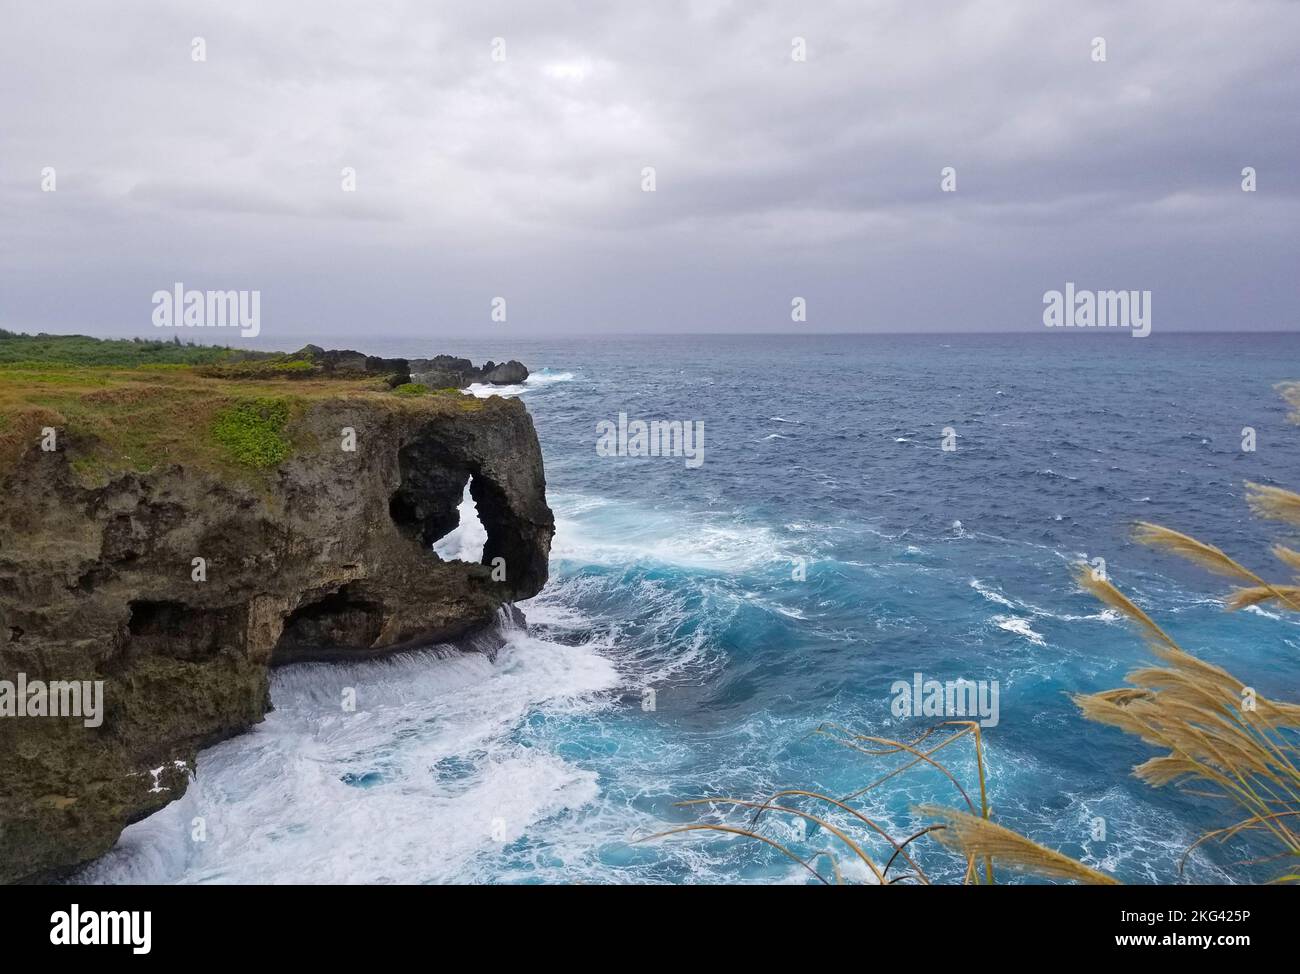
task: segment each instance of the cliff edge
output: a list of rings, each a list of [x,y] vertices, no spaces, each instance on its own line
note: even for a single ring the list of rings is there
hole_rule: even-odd
[[[252,727],[269,709],[268,676],[272,663],[367,656],[464,636],[491,624],[502,605],[537,594],[545,582],[554,519],[546,502],[541,451],[531,419],[520,401],[436,393],[363,375],[339,378],[205,375],[203,368],[54,370],[19,367],[0,368],[0,689],[12,715],[0,717],[0,882],[49,877],[109,850],[122,829],[183,795],[198,750]],[[101,720],[35,714],[29,700],[17,701],[20,679],[34,702],[31,684],[102,685]],[[467,482],[488,536],[481,564],[442,561],[430,546],[454,527]]]

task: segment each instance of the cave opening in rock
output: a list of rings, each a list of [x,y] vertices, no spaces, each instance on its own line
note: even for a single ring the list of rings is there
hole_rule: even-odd
[[[349,584],[301,606],[292,612],[285,621],[281,634],[273,650],[273,662],[280,663],[306,658],[317,658],[320,651],[339,648],[362,649],[370,647],[380,635],[383,623],[383,608],[378,602],[368,599]]]

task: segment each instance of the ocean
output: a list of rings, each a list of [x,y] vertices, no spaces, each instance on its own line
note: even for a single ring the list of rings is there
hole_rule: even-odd
[[[1086,331],[1011,335],[605,337],[526,341],[353,341],[372,354],[520,359],[535,371],[526,384],[501,391],[524,398],[537,426],[557,528],[547,589],[521,605],[529,625],[509,629],[496,661],[439,648],[356,665],[295,665],[273,673],[273,712],[253,731],[204,751],[187,795],[125,832],[115,849],[80,873],[84,882],[808,883],[817,880],[774,848],[744,837],[699,831],[641,842],[664,829],[704,821],[745,824],[739,810],[674,803],[712,795],[753,801],[791,787],[845,797],[899,766],[898,756],[861,754],[815,731],[834,724],[868,736],[913,739],[936,720],[895,716],[891,686],[915,678],[998,682],[998,723],[983,730],[990,806],[997,821],[1131,883],[1254,882],[1276,874],[1276,864],[1242,864],[1264,847],[1206,845],[1179,862],[1200,833],[1238,820],[1224,803],[1138,782],[1129,769],[1155,752],[1137,739],[1081,719],[1068,694],[1112,688],[1153,658],[1130,626],[1076,587],[1071,566],[1102,557],[1109,577],[1187,648],[1272,697],[1300,699],[1300,621],[1268,606],[1227,614],[1220,600],[1228,583],[1129,540],[1133,520],[1153,520],[1218,545],[1252,568],[1286,578],[1267,551],[1286,526],[1251,518],[1242,497],[1244,480],[1300,489],[1300,435],[1274,385],[1300,376],[1300,335],[1153,335],[1147,339]],[[916,804],[966,805],[946,776],[924,765],[887,780],[857,800],[860,810],[901,839],[926,824]],[[597,456],[597,423],[628,418],[704,423],[704,461],[692,468],[680,457]],[[769,815],[764,834],[805,854],[832,850],[849,880],[871,880],[827,829]],[[965,864],[926,836],[908,848],[935,881],[960,882]],[[467,499],[461,528],[437,545],[443,555],[477,558],[484,538]],[[943,753],[952,773],[978,803],[974,754],[961,742]],[[341,688],[357,688],[358,712],[340,712]],[[1242,451],[1243,427],[1255,429],[1256,450]]]

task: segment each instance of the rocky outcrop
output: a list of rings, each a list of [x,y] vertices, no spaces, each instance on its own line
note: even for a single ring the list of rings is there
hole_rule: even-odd
[[[76,473],[77,439],[70,431],[54,453],[32,449],[0,477],[0,680],[103,681],[103,720],[96,728],[75,717],[0,717],[0,881],[48,877],[108,850],[124,827],[182,795],[198,749],[246,730],[268,711],[268,669],[273,663],[360,657],[466,636],[491,624],[501,605],[536,594],[545,583],[553,519],[545,500],[542,458],[531,418],[518,400],[428,396],[407,400],[389,394],[316,400],[293,422],[294,443],[309,443],[263,478],[244,480],[209,469],[171,466],[87,486]],[[467,481],[488,535],[481,565],[441,561],[429,545],[457,524],[457,508]],[[356,430],[356,451],[342,449],[341,430]]]
[[[319,373],[333,377],[350,374],[363,375],[370,374],[387,375],[392,386],[411,381],[409,361],[402,358],[383,358],[348,349],[324,349],[319,346],[309,344],[286,358],[312,363]]]
[[[498,385],[509,385],[523,383],[529,376],[529,370],[515,359],[495,366],[490,360],[484,367],[483,381],[489,384]]]
[[[490,360],[481,367],[475,367],[469,359],[441,355],[431,359],[413,359],[408,362],[412,381],[423,384],[433,389],[452,388],[461,389],[476,383],[484,383],[496,385],[511,385],[523,383],[531,373],[521,362],[513,360],[499,365]]]

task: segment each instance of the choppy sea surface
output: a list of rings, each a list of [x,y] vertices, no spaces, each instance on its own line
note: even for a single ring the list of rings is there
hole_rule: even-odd
[[[788,787],[848,796],[899,765],[898,758],[862,755],[813,732],[825,723],[876,736],[912,738],[935,721],[892,714],[893,681],[925,678],[999,681],[999,722],[984,732],[990,800],[996,820],[1132,883],[1243,882],[1269,878],[1269,866],[1240,864],[1265,849],[1242,844],[1197,849],[1179,872],[1182,853],[1204,830],[1236,821],[1220,803],[1138,783],[1129,768],[1154,753],[1138,740],[1081,719],[1067,694],[1112,688],[1151,657],[1129,626],[1075,587],[1070,567],[1081,558],[1104,558],[1109,576],[1190,650],[1226,667],[1265,696],[1300,697],[1300,624],[1266,607],[1228,615],[1218,601],[1227,583],[1130,542],[1133,520],[1155,520],[1217,544],[1250,566],[1283,578],[1266,551],[1286,530],[1248,516],[1242,481],[1300,487],[1300,437],[1274,384],[1300,377],[1300,336],[1069,335],[674,337],[532,341],[365,341],[370,353],[521,359],[535,371],[526,384],[500,391],[525,400],[538,428],[557,527],[548,588],[523,606],[529,626],[508,631],[499,657],[427,651],[356,665],[296,665],[273,674],[273,712],[251,732],[203,752],[187,795],[124,833],[116,848],[79,877],[90,882],[816,882],[802,867],[754,840],[701,832],[637,842],[676,824],[744,821],[735,811],[674,805],[702,795],[754,799]],[[678,457],[597,457],[596,423],[629,418],[704,421],[704,463],[695,469]],[[966,807],[951,781],[925,766],[887,780],[858,800],[860,809],[901,838],[924,824],[913,809],[921,801]],[[805,854],[831,849],[850,878],[869,878],[831,833],[771,816],[765,834]],[[443,556],[478,558],[484,536],[467,501],[460,529],[437,545]],[[934,880],[960,882],[963,864],[925,838],[910,848]],[[953,744],[946,763],[974,798],[979,790],[970,748]],[[341,711],[342,687],[357,688],[357,712]],[[1242,451],[1243,427],[1255,428],[1258,449]],[[955,430],[957,450],[941,450],[944,427]]]

